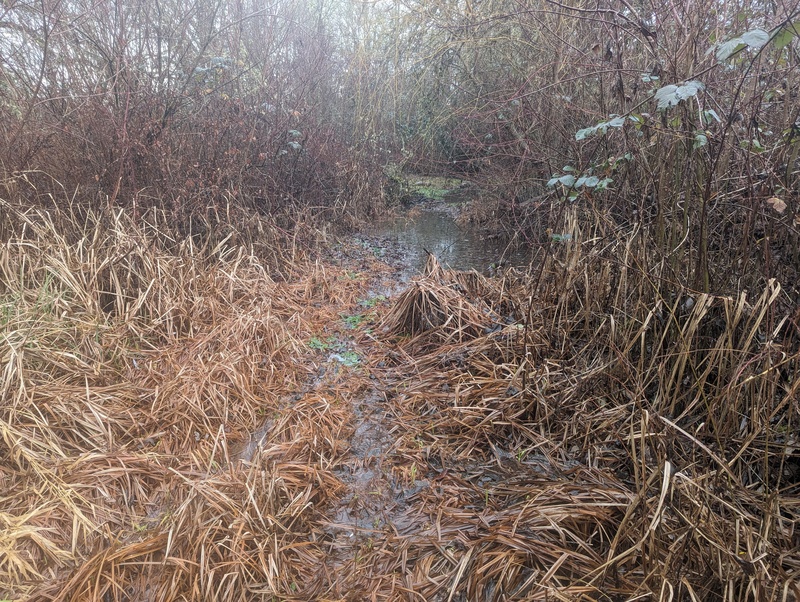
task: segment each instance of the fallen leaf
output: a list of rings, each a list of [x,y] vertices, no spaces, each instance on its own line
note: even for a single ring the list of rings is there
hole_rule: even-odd
[[[767,204],[771,206],[777,213],[782,214],[784,213],[787,207],[786,203],[782,200],[777,197],[772,197],[766,200]]]

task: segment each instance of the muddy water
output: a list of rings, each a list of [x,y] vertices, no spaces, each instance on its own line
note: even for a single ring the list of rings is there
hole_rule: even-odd
[[[388,252],[398,252],[405,255],[407,269],[420,273],[427,259],[426,250],[434,254],[443,266],[458,270],[469,270],[474,269],[482,273],[489,273],[493,266],[502,264],[523,269],[528,267],[531,256],[529,252],[517,250],[511,251],[507,250],[506,245],[497,240],[483,235],[473,230],[459,226],[448,211],[443,208],[414,209],[407,215],[388,222],[377,224],[375,238],[380,246]]]

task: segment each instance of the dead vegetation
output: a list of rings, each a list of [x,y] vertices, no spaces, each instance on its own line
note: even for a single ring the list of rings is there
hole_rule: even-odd
[[[64,212],[23,211],[4,203],[6,238],[0,251],[2,356],[0,589],[11,600],[565,600],[797,600],[800,457],[798,451],[798,324],[778,282],[736,298],[700,294],[660,297],[657,271],[644,276],[636,231],[611,246],[585,236],[567,214],[568,241],[521,274],[510,270],[494,278],[442,269],[432,256],[427,270],[391,302],[368,309],[360,301],[389,269],[364,251],[340,250],[333,260],[313,261],[290,245],[266,258],[244,245],[198,237],[179,239],[152,219],[138,226],[121,213],[87,213],[81,223]],[[359,406],[369,402],[379,408],[386,431],[365,436]],[[356,522],[337,524],[343,503]],[[362,470],[362,490],[351,481]]]
[[[794,600],[798,594],[798,455],[796,450],[798,329],[774,280],[761,292],[736,298],[691,294],[675,299],[661,299],[635,269],[641,259],[629,253],[624,263],[617,260],[630,241],[603,250],[573,229],[570,245],[545,260],[533,277],[481,280],[511,307],[528,307],[527,319],[487,331],[485,301],[462,298],[445,306],[458,286],[459,274],[436,272],[412,283],[388,316],[387,325],[398,338],[387,353],[396,360],[387,379],[403,383],[392,392],[398,421],[407,428],[399,453],[406,465],[425,466],[432,486],[417,496],[415,510],[431,522],[429,537],[412,537],[417,560],[413,589],[427,599],[503,600],[580,599]],[[468,328],[465,315],[478,316]]]
[[[691,294],[665,299],[637,269],[641,260],[630,240],[601,248],[572,225],[570,243],[536,263],[528,275],[510,271],[493,278],[445,270],[431,256],[427,270],[392,302],[359,316],[355,330],[343,326],[343,312],[356,311],[373,280],[388,269],[361,252],[330,263],[288,259],[289,279],[243,246],[175,239],[151,223],[142,229],[120,214],[86,214],[83,224],[5,205],[7,239],[2,248],[2,525],[1,572],[3,597],[14,600],[363,600],[797,600],[800,457],[797,452],[798,330],[777,282],[738,298]],[[359,452],[357,406],[366,395],[379,396],[388,441],[365,440],[377,450]],[[342,502],[358,520],[354,536],[341,535],[335,518]],[[357,494],[346,476],[354,470],[379,471]],[[353,336],[351,363],[325,349]]]
[[[322,508],[341,486],[329,470],[340,454],[347,409],[331,400],[297,393],[314,368],[303,359],[311,354],[305,342],[315,326],[311,318],[333,320],[329,305],[312,313],[306,302],[326,282],[335,303],[350,303],[362,283],[341,279],[336,267],[297,263],[303,277],[278,283],[268,274],[269,266],[242,247],[196,246],[191,238],[174,244],[168,231],[144,231],[121,214],[88,216],[81,229],[41,212],[21,212],[5,204],[6,227],[14,229],[0,251],[2,278],[2,419],[3,538],[0,553],[0,587],[5,598],[39,600],[163,600],[185,598],[242,599],[263,594],[296,591],[304,571],[324,555],[308,538]],[[265,423],[269,425],[260,446],[245,459],[236,454]]]
[[[800,601],[800,412],[798,382],[800,343],[800,122],[797,112],[800,3],[702,3],[420,2],[357,2],[7,2],[0,14],[0,602],[333,600],[530,601],[537,600]],[[392,270],[367,251],[333,239],[420,195],[465,205],[459,218],[536,255],[529,271],[484,274],[448,271],[435,262],[388,302]],[[412,170],[426,175],[414,185],[405,180]]]

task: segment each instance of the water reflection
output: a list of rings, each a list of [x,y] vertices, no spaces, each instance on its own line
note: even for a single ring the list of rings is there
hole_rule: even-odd
[[[514,267],[527,268],[530,260],[530,253],[522,251],[506,252],[506,246],[495,240],[483,238],[475,232],[460,227],[449,214],[442,211],[430,210],[421,210],[411,217],[404,217],[379,226],[376,233],[388,247],[400,248],[408,257],[409,268],[419,271],[423,269],[426,259],[425,249],[434,254],[445,267],[461,270],[473,269],[485,273],[494,265],[501,263]]]

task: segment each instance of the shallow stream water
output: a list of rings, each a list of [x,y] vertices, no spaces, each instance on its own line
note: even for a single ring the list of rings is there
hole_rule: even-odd
[[[393,220],[377,223],[372,237],[387,254],[399,253],[403,255],[406,269],[415,273],[421,272],[425,265],[428,251],[435,255],[444,267],[459,270],[476,270],[487,275],[498,264],[527,270],[531,257],[531,253],[524,250],[507,251],[506,245],[496,239],[483,236],[473,230],[459,226],[447,210],[435,208],[418,209]]]

